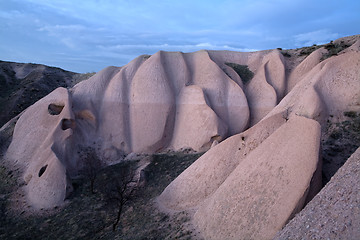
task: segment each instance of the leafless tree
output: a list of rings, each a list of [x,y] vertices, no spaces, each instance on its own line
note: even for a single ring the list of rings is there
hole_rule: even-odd
[[[97,153],[95,148],[91,147],[87,146],[89,147],[79,146],[80,150],[79,152],[82,165],[80,172],[83,175],[90,181],[90,190],[93,195],[94,193],[94,184],[99,170],[101,169],[102,165],[101,160]]]
[[[133,167],[129,166],[123,166],[120,170],[115,173],[113,177],[109,183],[107,192],[108,196],[108,200],[110,200],[116,206],[117,210],[117,215],[114,223],[113,224],[113,231],[115,231],[118,224],[121,218],[124,206],[134,197],[138,186],[137,187],[136,175],[136,171]]]

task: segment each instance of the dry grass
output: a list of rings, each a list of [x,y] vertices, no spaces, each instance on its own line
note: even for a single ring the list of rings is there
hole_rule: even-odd
[[[139,189],[134,199],[125,206],[117,231],[112,231],[112,225],[116,218],[116,207],[109,203],[103,190],[109,180],[113,178],[126,164],[137,164],[135,161],[118,164],[104,169],[100,172],[95,182],[95,195],[89,192],[89,181],[82,179],[74,180],[75,191],[70,197],[68,205],[63,209],[54,209],[50,212],[43,212],[44,216],[33,216],[24,212],[19,216],[8,209],[9,205],[6,198],[0,201],[0,208],[3,212],[0,224],[0,239],[29,239],[29,235],[33,239],[148,239],[192,239],[195,233],[187,226],[190,218],[187,212],[180,212],[173,214],[161,212],[156,205],[155,199],[172,180],[198,158],[202,154],[169,153],[154,155],[152,163],[145,169],[146,185]],[[8,179],[8,170],[1,171],[1,191],[15,191],[14,186],[8,187],[3,185]]]

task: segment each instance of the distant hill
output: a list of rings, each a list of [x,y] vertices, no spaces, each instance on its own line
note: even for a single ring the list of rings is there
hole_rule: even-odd
[[[20,63],[0,61],[0,127],[8,121],[20,113],[28,107],[58,87],[63,87],[67,88],[71,87],[80,81],[89,78],[93,73],[82,74],[66,71],[62,69],[39,64],[27,63]]]

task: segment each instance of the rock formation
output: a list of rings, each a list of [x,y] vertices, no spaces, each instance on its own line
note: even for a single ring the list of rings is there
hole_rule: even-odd
[[[310,184],[312,179],[321,179],[315,173],[318,165],[320,138],[320,126],[316,121],[300,117],[294,116],[266,139],[245,158],[236,167],[226,179],[206,201],[200,205],[193,219],[206,239],[252,239],[271,239],[291,217],[293,213],[301,209],[309,193],[320,189],[314,189]]]
[[[331,180],[309,204],[276,235],[275,239],[360,239],[360,181],[360,147],[357,150],[338,171]]]
[[[318,54],[323,54],[326,50],[322,47],[303,60],[290,74],[288,89],[288,94],[259,122],[246,131],[227,139],[208,151],[169,185],[159,197],[159,202],[167,208],[178,210],[195,209],[194,223],[206,239],[272,239],[277,232],[314,196],[321,187],[321,157],[319,153],[320,130],[319,123],[325,128],[325,120],[332,116],[336,119],[342,119],[343,113],[348,110],[359,112],[360,100],[360,72],[358,67],[360,63],[359,44],[359,39],[351,48],[344,50],[342,54],[322,61]],[[255,74],[253,86],[261,82],[257,78],[259,74],[265,77],[263,66]],[[256,104],[249,103],[251,113],[261,115],[261,109],[251,110]],[[264,95],[270,102],[274,101],[272,95]],[[249,94],[252,83],[246,85]],[[254,123],[260,120],[252,118]],[[282,172],[280,177],[276,169]],[[254,90],[254,94],[261,95]],[[296,166],[292,164],[301,164]],[[260,87],[256,88],[261,91]]]
[[[48,208],[61,204],[71,190],[70,179],[78,175],[82,165],[78,152],[80,145],[93,146],[101,154],[105,166],[121,161],[125,155],[132,153],[152,153],[167,150],[178,150],[189,148],[199,151],[208,151],[168,186],[158,199],[163,206],[175,210],[195,209],[194,223],[207,239],[271,239],[321,188],[321,158],[319,154],[321,131],[330,115],[339,120],[345,111],[360,111],[360,69],[359,36],[354,36],[320,47],[308,56],[299,56],[297,50],[281,51],[277,49],[250,53],[223,51],[201,51],[193,53],[159,52],[150,57],[142,55],[123,67],[109,67],[70,89],[59,88],[29,107],[22,115],[16,125],[12,141],[5,158],[23,170],[28,202],[36,208]]]

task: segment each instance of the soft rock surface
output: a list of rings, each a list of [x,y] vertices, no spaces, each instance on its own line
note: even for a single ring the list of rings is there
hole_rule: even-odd
[[[275,239],[350,239],[360,239],[360,163],[360,147],[356,152],[350,157],[344,165],[334,176],[330,181],[310,203],[282,230],[276,235]]]
[[[255,126],[244,132],[229,138],[211,149],[201,157],[187,169],[167,187],[161,195],[159,199],[166,207],[179,210],[183,210],[187,208],[196,206],[214,192],[226,179],[232,172],[247,156],[250,153],[274,132],[279,127],[286,122],[285,118],[281,114],[277,114],[261,122]]]
[[[308,194],[310,184],[318,165],[320,138],[320,125],[315,121],[300,117],[293,117],[270,136],[259,146],[248,155],[233,171],[214,193],[211,197],[204,202],[194,216],[194,220],[206,239],[268,239],[275,235],[293,214],[302,207]]]
[[[22,115],[16,125],[12,141],[5,158],[23,173],[22,179],[28,203],[37,209],[54,207],[62,203],[71,189],[71,178],[76,177],[84,164],[79,156],[80,145],[93,146],[100,155],[104,166],[128,159],[134,159],[139,154],[150,154],[161,151],[171,151],[191,148],[197,151],[208,151],[168,186],[158,199],[161,205],[172,210],[191,210],[195,213],[193,222],[206,239],[271,239],[318,191],[321,184],[321,157],[319,153],[320,129],[324,127],[330,115],[339,120],[345,111],[360,111],[360,69],[359,36],[333,42],[339,45],[343,40],[350,47],[341,49],[333,57],[326,48],[320,48],[308,56],[299,56],[297,50],[290,51],[291,57],[283,57],[284,51],[270,50],[251,53],[244,53],[225,51],[201,51],[193,53],[159,52],[151,56],[141,56],[122,67],[109,67],[70,89],[59,88],[29,107]]]
[[[57,205],[63,201],[71,187],[67,179],[77,175],[82,165],[78,155],[79,145],[91,145],[102,155],[105,166],[121,161],[128,153],[152,153],[166,149],[177,150],[191,148],[197,151],[208,150],[214,141],[218,142],[232,135],[242,132],[249,126],[250,110],[240,77],[224,63],[231,62],[248,66],[254,72],[264,61],[282,64],[282,55],[275,50],[257,53],[215,52],[201,51],[189,54],[166,52],[159,52],[148,58],[142,55],[123,67],[108,67],[87,80],[79,83],[72,89],[59,88],[27,109],[16,124],[13,140],[7,152],[7,159],[19,166],[23,171],[30,204],[38,208],[46,208]],[[281,65],[272,75],[273,80],[279,75],[280,82],[284,80]]]
[[[275,82],[269,73],[276,70],[266,59],[252,59],[251,63],[257,63],[256,72],[251,82],[244,86],[250,110],[250,129],[225,140],[212,148],[187,169],[170,184],[157,199],[166,208],[177,210],[194,209],[195,213],[193,221],[205,239],[272,239],[281,228],[314,197],[321,187],[321,159],[319,155],[320,127],[325,128],[329,117],[341,121],[345,111],[360,112],[360,70],[359,37],[355,37],[335,41],[336,46],[346,43],[349,47],[339,52],[337,56],[328,56],[328,50],[320,48],[301,61],[291,58],[285,61],[289,77],[285,87],[278,78]],[[358,232],[358,228],[348,227],[350,232]],[[290,235],[289,239],[301,238],[301,235]],[[283,91],[289,92],[282,98]],[[326,221],[332,221],[329,214]],[[216,61],[221,61],[219,56]]]
[[[294,115],[290,120],[286,121],[282,114],[277,114],[262,121],[257,125],[243,133],[230,138],[208,151],[168,186],[159,198],[159,201],[169,208],[183,210],[187,208],[199,206],[194,219],[206,239],[270,239],[304,204],[307,197],[318,191],[321,186],[321,172],[317,171],[319,163],[320,125],[315,121]]]
[[[71,157],[68,147],[75,127],[74,115],[71,109],[71,98],[66,88],[58,88],[47,96],[28,108],[20,118],[15,127],[12,143],[7,152],[7,156],[15,161],[13,163],[25,170],[23,180],[27,186],[26,190],[29,202],[35,207],[40,208],[49,208],[61,204],[69,191],[71,190],[71,184],[68,184],[68,180],[67,171],[76,168],[76,164]],[[52,109],[43,106],[49,106],[52,104]]]

